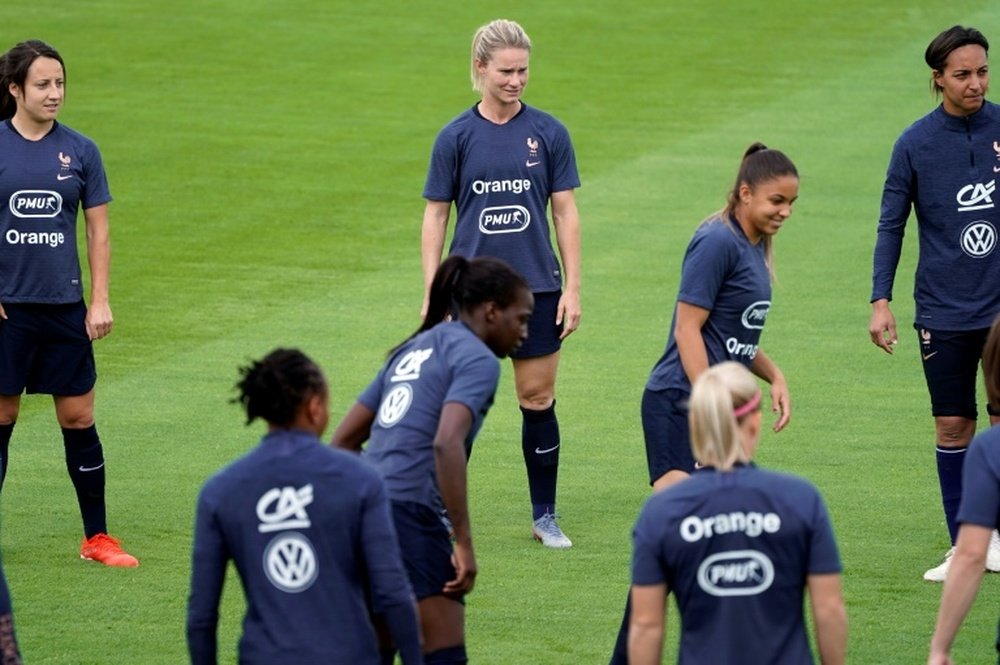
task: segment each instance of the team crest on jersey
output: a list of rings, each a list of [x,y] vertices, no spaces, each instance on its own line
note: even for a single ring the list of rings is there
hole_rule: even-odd
[[[956,200],[958,204],[957,211],[964,212],[987,209],[991,209],[995,206],[991,197],[995,190],[995,179],[985,183],[972,183],[965,186],[959,190],[956,196]]]
[[[989,221],[981,220],[969,224],[963,230],[961,236],[961,246],[963,251],[972,258],[982,258],[991,254],[997,244],[997,230]]]
[[[528,154],[526,162],[526,167],[531,168],[541,163],[538,157],[539,142],[531,137],[528,137],[526,142],[528,147]]]
[[[993,167],[994,173],[1000,172],[1000,142],[994,140],[993,145],[993,149],[995,153],[998,164]]]
[[[768,556],[756,550],[736,550],[714,554],[706,558],[698,568],[697,581],[702,590],[711,595],[719,597],[757,595],[764,592],[772,585],[775,576],[774,565]]]
[[[9,200],[9,208],[12,214],[20,218],[55,218],[62,212],[63,198],[58,192],[50,190],[20,190],[13,193]]]

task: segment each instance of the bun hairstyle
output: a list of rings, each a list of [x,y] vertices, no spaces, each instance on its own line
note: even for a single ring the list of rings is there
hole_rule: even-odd
[[[247,414],[246,424],[252,423],[256,418],[261,418],[272,425],[287,426],[294,420],[300,406],[313,396],[326,394],[327,388],[326,380],[318,366],[308,357],[297,349],[278,348],[259,360],[239,369],[241,378],[236,385],[239,395],[232,401],[241,403]]]
[[[759,410],[761,395],[757,382],[749,371],[739,363],[728,361],[710,367],[695,381],[689,401],[689,422],[692,450],[695,458],[702,464],[724,471],[731,470],[735,464],[748,462],[750,458],[744,448],[739,428],[744,419]]]
[[[794,164],[786,154],[778,150],[771,149],[761,142],[754,142],[745,151],[733,186],[727,196],[726,205],[719,216],[733,220],[740,200],[739,193],[741,185],[746,184],[751,190],[760,184],[784,176],[800,177]],[[762,239],[766,265],[773,281],[774,277],[772,236],[765,235]]]
[[[936,36],[928,46],[925,52],[925,62],[932,69],[931,88],[935,95],[941,93],[941,87],[934,78],[933,73],[942,74],[945,68],[949,54],[956,49],[971,44],[981,46],[988,54],[989,46],[988,40],[982,33],[974,28],[955,25]]]
[[[518,48],[531,52],[531,40],[521,26],[514,21],[503,19],[497,19],[479,28],[474,35],[472,42],[471,55],[471,72],[472,86],[475,91],[482,93],[482,81],[477,68],[477,63],[489,63],[495,51],[506,48]]]
[[[31,64],[39,57],[45,57],[57,60],[62,66],[65,78],[66,72],[65,65],[59,53],[50,45],[40,40],[28,40],[17,44],[8,51],[0,56],[0,120],[5,120],[14,116],[16,112],[16,101],[9,91],[11,83],[23,90]]]

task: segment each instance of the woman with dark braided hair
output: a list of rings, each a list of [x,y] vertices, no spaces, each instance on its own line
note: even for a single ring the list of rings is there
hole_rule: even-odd
[[[321,444],[319,438],[328,424],[328,386],[318,366],[297,349],[278,349],[241,370],[237,400],[247,411],[247,425],[259,418],[268,424],[268,432],[255,449],[208,480],[198,499],[187,623],[188,645],[192,664],[216,663],[218,610],[228,561],[232,559],[240,576],[248,603],[239,648],[239,663],[355,664],[376,665],[381,662],[369,607],[382,615],[406,665],[422,662],[413,594],[400,561],[398,542],[391,523],[384,483],[375,471],[354,456]]]
[[[368,440],[364,455],[386,480],[397,534],[406,545],[402,558],[418,601],[426,664],[433,665],[466,663],[463,596],[472,590],[476,573],[468,510],[466,464],[474,440],[493,401],[499,375],[499,358],[509,355],[525,340],[535,301],[526,281],[503,261],[486,256],[469,260],[455,254],[444,261],[436,272],[429,291],[427,313],[418,331],[389,352],[389,359],[334,432],[333,444],[356,451]],[[454,546],[439,515],[443,505],[453,529]]]

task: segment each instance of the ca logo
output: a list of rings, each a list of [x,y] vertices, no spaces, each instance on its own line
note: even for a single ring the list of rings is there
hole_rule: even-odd
[[[307,528],[312,524],[305,509],[313,500],[313,488],[310,483],[298,489],[292,487],[274,488],[263,494],[258,501],[256,507],[256,513],[261,523],[257,526],[260,533],[264,533],[284,529]]]
[[[263,564],[265,574],[274,586],[283,591],[290,593],[297,593],[305,590],[313,584],[318,574],[318,564],[314,548],[309,540],[302,534],[291,532],[276,536],[269,544],[264,553]]]
[[[961,247],[966,254],[974,258],[981,258],[990,254],[996,246],[997,238],[997,231],[993,225],[985,221],[976,221],[966,226],[961,235]]]
[[[402,357],[396,366],[391,381],[393,382],[408,381],[418,379],[420,375],[421,366],[433,354],[433,348],[419,349],[411,351]]]
[[[389,428],[393,426],[402,419],[408,410],[412,402],[413,396],[413,391],[409,384],[400,384],[392,389],[384,398],[378,412],[378,421],[381,426],[385,428]]]
[[[995,180],[992,180],[985,184],[980,183],[970,184],[962,188],[957,194],[956,199],[959,205],[957,211],[970,211],[993,208],[994,206],[991,196],[995,189]]]

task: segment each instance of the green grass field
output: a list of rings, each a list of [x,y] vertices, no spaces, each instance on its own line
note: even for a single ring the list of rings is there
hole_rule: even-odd
[[[891,145],[903,128],[933,106],[922,52],[934,34],[955,23],[972,24],[1000,42],[1000,5],[962,0],[939,5],[851,0],[684,3],[582,0],[574,3],[328,2],[93,0],[73,3],[12,1],[3,4],[0,49],[34,36],[54,43],[68,63],[68,103],[60,119],[99,142],[111,182],[115,332],[99,344],[98,424],[108,456],[110,528],[143,563],[138,570],[112,570],[78,560],[80,523],[49,399],[25,398],[3,497],[3,551],[23,653],[31,664],[177,663],[185,661],[184,625],[194,500],[205,477],[256,443],[260,427],[246,428],[230,399],[238,365],[279,345],[297,345],[322,363],[332,384],[334,423],[375,373],[386,350],[416,327],[421,297],[419,242],[422,186],[431,143],[440,126],[476,100],[468,84],[468,45],[475,27],[501,15],[521,21],[535,42],[526,101],[558,116],[572,132],[583,182],[577,196],[583,227],[584,324],[565,346],[558,392],[564,446],[559,500],[563,526],[576,545],[569,551],[545,551],[533,542],[509,365],[469,469],[480,578],[468,605],[468,645],[475,663],[603,663],[610,653],[627,587],[630,527],[648,493],[638,405],[646,377],[666,338],[683,250],[698,220],[721,206],[744,148],[756,139],[788,152],[803,174],[797,211],[776,241],[778,283],[763,345],[786,372],[794,401],[793,422],[784,433],[764,436],[759,463],[806,476],[818,485],[828,501],[842,551],[852,663],[914,663],[925,659],[941,589],[920,579],[948,548],[934,469],[932,422],[912,331],[912,274],[916,253],[912,228],[897,281],[895,310],[902,336],[896,357],[882,355],[867,339],[870,266],[881,187]],[[958,662],[990,662],[999,606],[1000,576],[989,576],[953,650]],[[220,662],[232,664],[244,603],[234,577],[225,598]],[[676,641],[676,612],[668,632]]]

